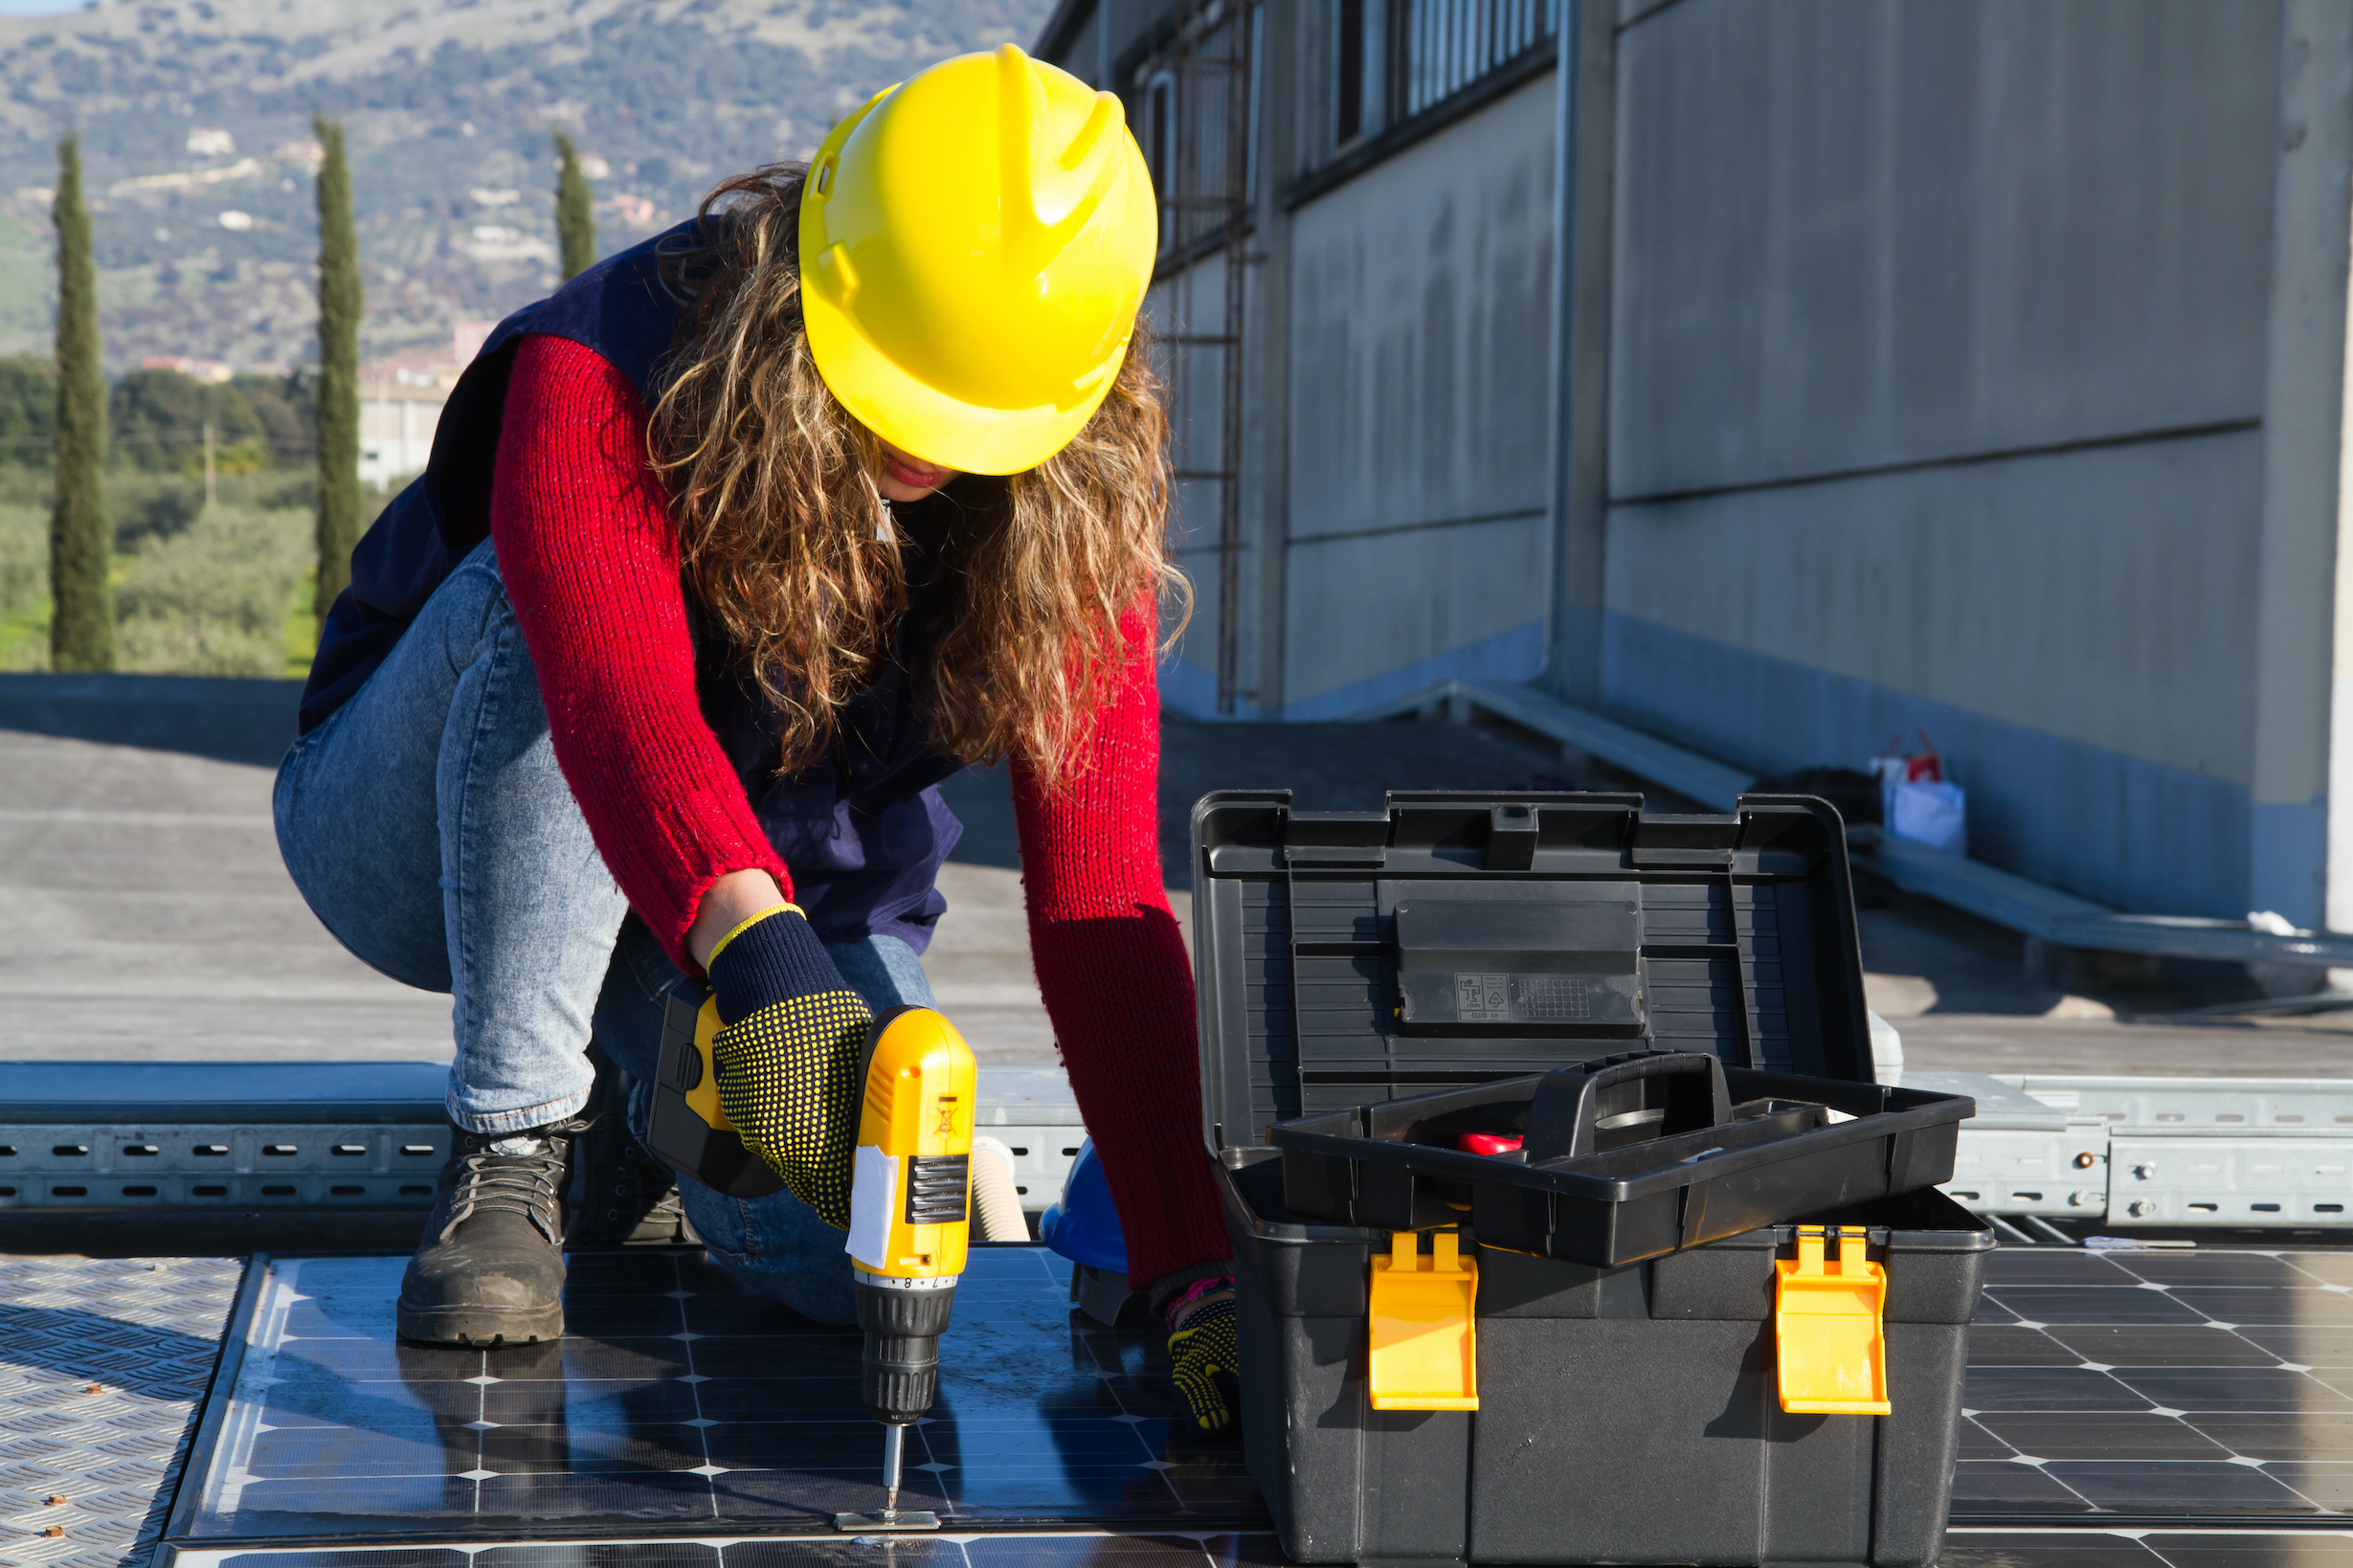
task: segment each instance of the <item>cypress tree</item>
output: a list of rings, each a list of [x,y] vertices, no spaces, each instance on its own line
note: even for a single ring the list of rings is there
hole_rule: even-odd
[[[574,144],[569,135],[559,132],[553,136],[561,163],[556,194],[556,220],[561,250],[561,274],[567,281],[591,266],[595,258],[595,239],[590,183],[581,168]]]
[[[359,476],[359,327],[363,305],[344,131],[339,123],[317,115],[313,125],[325,152],[317,185],[320,230],[319,292],[320,372],[317,392],[318,463],[316,612],[323,625],[334,601],[348,584],[349,559],[361,534],[362,505]]]
[[[77,137],[68,135],[60,145],[60,174],[53,210],[59,239],[59,286],[56,335],[58,384],[56,430],[56,486],[50,544],[53,602],[51,636],[52,668],[61,671],[102,671],[114,668],[114,616],[109,576],[112,564],[111,532],[101,480],[105,442],[105,391],[101,370],[91,225],[83,200]]]

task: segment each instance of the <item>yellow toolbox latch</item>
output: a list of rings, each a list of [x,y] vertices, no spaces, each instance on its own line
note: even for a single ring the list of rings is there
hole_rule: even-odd
[[[1883,1314],[1887,1280],[1884,1267],[1866,1259],[1867,1231],[1858,1227],[1839,1227],[1835,1267],[1826,1267],[1826,1227],[1799,1226],[1796,1261],[1776,1260],[1777,1281],[1775,1316],[1781,1408],[1791,1413],[1888,1415],[1892,1410],[1887,1397]]]
[[[1390,1254],[1372,1258],[1369,1294],[1370,1401],[1376,1411],[1477,1410],[1474,1314],[1477,1277],[1475,1259],[1462,1255],[1456,1230],[1435,1231],[1432,1255],[1423,1256],[1416,1232],[1394,1232]]]

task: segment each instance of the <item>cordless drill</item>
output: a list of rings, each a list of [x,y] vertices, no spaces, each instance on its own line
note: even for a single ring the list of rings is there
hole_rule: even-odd
[[[852,1264],[857,1320],[865,1336],[861,1360],[862,1397],[885,1428],[883,1512],[837,1514],[838,1528],[867,1531],[937,1529],[935,1512],[898,1510],[906,1432],[937,1400],[938,1340],[946,1330],[969,1242],[970,1169],[977,1074],[972,1050],[945,1017],[929,1008],[902,1007],[876,1019],[865,1042],[863,1103],[854,1160],[847,1251]],[[674,999],[665,1021],[648,1141],[653,1153],[671,1166],[734,1197],[759,1197],[781,1189],[782,1183],[743,1142],[718,1105],[712,1041],[720,1026],[714,1002]]]

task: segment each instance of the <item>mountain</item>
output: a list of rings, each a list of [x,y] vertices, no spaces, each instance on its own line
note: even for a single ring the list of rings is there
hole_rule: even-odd
[[[365,357],[420,362],[449,357],[454,323],[495,319],[554,286],[553,130],[575,135],[596,190],[600,247],[615,250],[684,217],[715,181],[768,161],[809,154],[832,123],[872,93],[950,54],[1034,39],[1052,0],[109,0],[62,16],[0,20],[0,354],[48,351],[54,292],[50,203],[58,137],[78,131],[94,219],[107,369],[118,372],[151,357],[192,357],[249,367],[314,358],[314,111],[342,120],[348,134],[367,305]]]

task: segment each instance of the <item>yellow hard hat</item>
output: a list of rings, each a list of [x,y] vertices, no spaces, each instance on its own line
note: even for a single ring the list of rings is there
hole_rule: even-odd
[[[949,59],[877,96],[833,130],[817,155],[802,200],[798,241],[806,334],[819,373],[844,408],[885,440],[922,460],[972,473],[1013,474],[1037,466],[1073,439],[1112,387],[1157,250],[1156,205],[1141,155],[1126,126],[1120,101],[1012,46]]]

